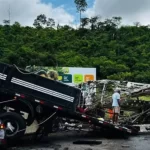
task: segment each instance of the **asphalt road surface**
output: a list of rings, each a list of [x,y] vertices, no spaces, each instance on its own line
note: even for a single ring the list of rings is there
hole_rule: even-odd
[[[109,139],[100,137],[100,135],[98,135],[96,136],[90,133],[78,133],[74,131],[72,132],[66,132],[54,134],[50,135],[49,137],[44,139],[40,142],[32,144],[30,139],[25,139],[20,142],[19,140],[16,145],[12,145],[8,150],[150,150],[150,135],[142,135],[130,137],[127,139]],[[79,144],[73,144],[74,141],[78,141],[76,140],[87,140],[98,141],[102,141],[102,144],[83,144],[77,145]]]

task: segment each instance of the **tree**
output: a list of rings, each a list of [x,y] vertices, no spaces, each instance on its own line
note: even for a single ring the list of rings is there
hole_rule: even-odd
[[[116,23],[117,28],[121,23],[122,18],[120,17],[112,17],[112,21],[113,21],[115,25]]]
[[[46,25],[47,21],[47,19],[45,15],[43,14],[42,14],[38,16],[37,17],[34,21],[33,25],[37,28],[39,28],[40,26],[40,28],[44,26],[42,25]]]
[[[134,24],[133,22],[134,26],[139,27],[141,25],[140,22],[134,22]]]
[[[3,23],[6,25],[10,25],[10,20],[3,20]]]
[[[51,27],[51,28],[55,26],[55,23],[54,19],[50,18],[48,18],[46,25],[47,23],[47,27]]]
[[[96,27],[97,22],[99,18],[98,16],[93,16],[95,17],[91,17],[90,21],[91,25],[91,30],[95,29]]]
[[[74,1],[76,5],[77,10],[80,14],[80,28],[81,26],[81,16],[82,12],[84,12],[85,11],[87,7],[87,3],[86,0],[74,0]]]
[[[15,64],[21,67],[24,67],[28,65],[45,66],[56,66],[58,62],[58,64],[62,66],[87,67],[94,67],[98,68],[98,79],[104,79],[108,78],[110,79],[125,80],[150,83],[150,42],[150,27],[142,25],[135,27],[138,25],[132,26],[120,26],[121,18],[119,17],[115,17],[108,19],[104,20],[99,20],[94,16],[90,18],[81,18],[81,28],[75,29],[67,25],[60,26],[58,23],[57,29],[53,28],[54,24],[54,20],[52,18],[48,18],[47,19],[45,15],[37,16],[36,25],[41,28],[26,27],[22,26],[19,22],[15,22],[15,23],[11,25],[7,25],[7,20],[5,25],[0,25],[0,61],[6,63]],[[88,25],[92,28],[84,28]]]
[[[88,25],[88,24],[90,20],[89,18],[82,18],[81,21],[81,25],[83,29],[86,25]]]
[[[114,21],[113,19],[107,19],[103,22],[105,23],[106,30],[111,30],[114,29],[112,30],[116,29],[117,25]]]
[[[104,30],[104,26],[105,28],[104,24],[105,26],[104,22],[99,21],[98,23],[97,21],[97,29],[99,29]]]
[[[14,22],[14,24],[12,25],[19,27],[21,27],[21,24],[18,22]]]

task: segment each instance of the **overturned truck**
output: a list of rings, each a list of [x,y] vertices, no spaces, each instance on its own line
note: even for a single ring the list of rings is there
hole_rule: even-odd
[[[88,123],[88,124],[100,127],[101,129],[118,132],[124,135],[125,134],[129,135],[134,133],[136,134],[139,132],[135,128],[123,126],[117,125],[113,125],[113,124],[103,120],[100,120],[94,116],[90,116],[83,113],[85,112],[76,111],[81,97],[81,90],[77,88],[69,86],[63,83],[56,81],[31,73],[19,68],[15,65],[11,65],[0,63],[0,119],[2,119],[6,127],[6,137],[9,139],[16,139],[24,136],[27,127],[31,125],[36,119],[39,127],[35,135],[38,136],[42,130],[42,135],[47,134],[52,132],[53,124],[57,117],[64,117],[73,119]],[[27,118],[23,117],[23,112],[26,112],[28,114]]]

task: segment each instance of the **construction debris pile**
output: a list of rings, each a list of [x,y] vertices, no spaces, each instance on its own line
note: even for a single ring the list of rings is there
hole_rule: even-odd
[[[150,99],[150,97],[147,96],[150,95],[150,84],[146,84],[131,82],[120,81],[112,80],[98,80],[96,81],[91,81],[77,85],[77,87],[81,88],[82,92],[82,98],[80,102],[80,107],[84,108],[86,111],[86,113],[91,113],[98,117],[104,117],[107,114],[112,117],[111,112],[112,114],[111,108],[112,110],[111,102],[112,104],[112,98],[111,98],[114,91],[114,89],[119,88],[121,92],[121,100],[122,98],[121,104],[121,108],[120,121],[123,121],[123,123],[131,122],[135,124],[138,123],[150,123],[150,117],[149,113],[150,113],[149,107],[150,105],[150,101],[144,101],[141,96],[145,96],[145,97]],[[104,113],[101,112],[106,112],[104,116]]]

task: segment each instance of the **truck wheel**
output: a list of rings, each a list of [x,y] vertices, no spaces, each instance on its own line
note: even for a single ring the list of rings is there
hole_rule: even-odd
[[[6,127],[6,137],[9,139],[15,139],[20,137],[24,135],[26,128],[26,123],[23,117],[20,115],[14,112],[6,112],[8,113],[4,113],[0,115],[0,117],[3,121],[3,122]]]

